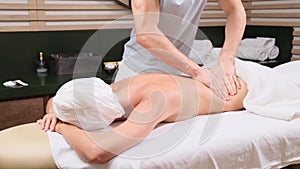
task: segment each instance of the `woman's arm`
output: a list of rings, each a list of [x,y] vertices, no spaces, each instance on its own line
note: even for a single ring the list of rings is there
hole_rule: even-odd
[[[96,162],[99,160],[98,155],[99,154],[109,153],[110,152],[106,152],[99,147],[91,138],[89,135],[93,135],[95,133],[88,132],[81,129],[76,126],[69,124],[61,122],[58,122],[56,126],[55,131],[61,134],[64,138],[76,152],[79,156],[79,157],[85,161],[90,162]]]
[[[56,132],[60,133],[82,159],[88,162],[93,163],[105,163],[119,154],[141,142],[152,130],[159,122],[159,120],[150,120],[141,122],[139,118],[135,117],[141,117],[141,112],[145,112],[145,110],[149,110],[146,114],[144,115],[150,114],[148,115],[154,114],[154,109],[149,109],[149,102],[142,102],[136,107],[127,120],[118,126],[102,134],[99,134],[82,130],[75,126],[60,122],[56,125]]]
[[[48,114],[53,113],[54,114],[52,107],[52,105],[53,97],[51,97],[48,101],[46,105],[46,113]]]
[[[41,130],[48,131],[48,130],[53,131],[55,130],[55,127],[58,121],[58,120],[52,108],[52,103],[53,97],[49,99],[46,106],[46,115],[41,119],[37,120],[37,123],[40,125],[41,129]]]
[[[167,64],[193,77],[193,79],[198,80],[205,84],[206,86],[210,86],[210,82],[208,72],[204,69],[199,66],[179,50],[174,46],[172,42],[162,33],[158,27],[158,24],[160,12],[160,0],[131,0],[132,8],[132,12],[134,17],[136,33],[137,33],[136,38],[138,43],[142,46],[147,49],[156,57]]]
[[[45,132],[49,130],[51,131],[60,133],[83,160],[90,162],[94,162],[97,161],[98,154],[109,154],[109,152],[107,152],[103,151],[98,145],[94,143],[89,135],[93,136],[94,134],[95,133],[90,133],[83,130],[75,126],[58,120],[52,108],[52,102],[53,98],[52,98],[47,102],[46,109],[46,113],[47,113],[43,118],[38,120],[37,122]],[[116,155],[111,154],[110,156],[114,156]]]
[[[73,125],[62,122],[58,120],[52,108],[52,97],[48,102],[46,106],[46,110],[47,114],[41,119],[37,121],[40,126],[42,130],[46,131],[51,130],[60,133],[82,159],[88,162],[93,163],[105,163],[117,155],[130,148],[142,141],[152,130],[158,122],[157,120],[150,120],[142,124],[140,120],[134,117],[141,117],[141,112],[144,112],[149,109],[149,102],[145,101],[140,103],[134,110],[131,114],[132,116],[124,122],[115,128],[102,134],[99,134],[85,131]],[[149,115],[154,114],[155,110],[152,109],[153,110],[146,113]],[[155,103],[157,108],[160,104]]]

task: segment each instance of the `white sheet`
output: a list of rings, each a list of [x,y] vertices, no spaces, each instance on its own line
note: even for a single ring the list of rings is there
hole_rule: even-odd
[[[245,111],[229,112],[220,114],[199,116],[189,120],[181,122],[165,124],[155,129],[147,139],[138,145],[118,156],[105,165],[90,165],[82,161],[59,134],[48,132],[55,161],[59,168],[68,168],[72,169],[81,168],[138,169],[168,168],[169,169],[185,168],[192,169],[216,169],[220,168],[227,169],[235,169],[239,168],[243,169],[256,168],[279,168],[291,164],[300,163],[300,119],[289,121],[279,120],[256,115]]]
[[[236,59],[236,74],[247,82],[248,92],[246,97],[243,102],[245,108],[250,111],[259,115],[286,120],[291,120],[296,117],[300,112],[300,78],[298,78],[300,71],[300,61],[286,63],[272,69],[268,67],[264,66],[248,61],[243,61]]]

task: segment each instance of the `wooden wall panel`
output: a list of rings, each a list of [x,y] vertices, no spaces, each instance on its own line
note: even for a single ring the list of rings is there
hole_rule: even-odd
[[[103,29],[126,28],[130,28],[133,26],[132,23],[131,11],[113,0],[59,0],[37,0],[38,16],[38,29],[42,31],[55,30],[77,30],[94,29],[98,29],[103,28]]]
[[[132,23],[131,11],[113,0],[20,0],[2,1],[0,0],[0,32],[23,31],[42,31],[65,30],[76,30],[95,29],[104,28],[108,29],[121,28],[132,28],[133,24]]]
[[[130,10],[114,0],[0,0],[0,32],[23,31],[45,31],[68,30],[108,29],[125,28],[133,28],[133,22]],[[247,25],[278,26],[290,26],[295,28],[292,53],[296,58],[300,53],[299,41],[300,15],[300,0],[242,0],[247,14]],[[220,7],[217,0],[208,0],[207,4],[201,16],[199,26],[224,26],[226,23],[226,16]]]
[[[226,23],[226,16],[222,9],[219,5],[217,1],[215,0],[208,0],[206,5],[201,15],[201,19],[199,25],[200,26],[224,26]]]
[[[293,37],[294,35],[293,42],[292,56],[292,60],[300,60],[300,27],[294,27]]]
[[[250,25],[254,25],[275,26],[300,26],[300,1],[292,0],[259,0],[253,0],[248,3],[246,8],[248,20],[247,24]]]
[[[0,32],[21,31],[31,31],[36,30],[37,21],[37,17],[36,10],[37,9],[36,0],[12,0],[10,1],[0,1]]]

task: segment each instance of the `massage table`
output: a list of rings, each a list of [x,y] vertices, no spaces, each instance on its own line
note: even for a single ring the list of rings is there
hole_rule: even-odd
[[[250,62],[243,62],[236,60],[237,75],[238,74],[251,72],[246,78],[253,79],[247,82],[248,89],[248,93],[243,103],[247,110],[218,113],[219,114],[201,115],[185,121],[170,123],[162,123],[154,129],[144,141],[119,155],[105,164],[90,164],[82,160],[59,133],[48,131],[47,135],[39,130],[38,124],[30,124],[27,126],[19,126],[7,129],[0,132],[0,143],[1,147],[0,158],[0,168],[51,168],[55,167],[67,169],[87,168],[122,169],[143,169],[164,168],[175,169],[179,168],[186,169],[212,169],[263,168],[281,168],[290,165],[300,163],[300,122],[299,113],[295,117],[293,112],[299,112],[300,100],[299,96],[300,90],[300,80],[295,78],[299,72],[299,68],[300,62],[292,62],[281,65],[273,69],[269,69]],[[262,86],[253,88],[257,83]],[[257,114],[259,110],[263,110],[261,114]],[[280,106],[279,101],[286,106]],[[113,127],[119,124],[113,123]],[[272,84],[277,81],[277,85]],[[281,87],[286,84],[285,88]],[[260,76],[256,75],[260,72]],[[266,97],[270,99],[265,100]]]
[[[110,161],[106,164],[89,164],[81,160],[74,151],[69,149],[68,144],[60,139],[62,136],[56,133],[48,132],[48,135],[52,135],[58,142],[54,143],[60,145],[61,149],[52,149],[57,167],[70,169],[83,168],[131,169],[179,169],[213,169],[221,168],[226,169],[275,168],[281,168],[292,164],[296,164],[300,163],[300,118],[289,121],[280,120],[261,116],[242,110],[210,115],[201,115],[188,120],[174,123],[163,123],[156,127],[147,138],[143,142],[129,150],[124,152]],[[10,164],[11,168],[49,168],[56,168],[53,161],[49,147],[49,142],[44,132],[40,131],[38,125],[33,123],[22,126],[23,130],[12,138],[5,137],[6,134],[13,132],[14,128],[18,128],[19,126],[4,130],[0,132],[1,139],[0,142],[3,148],[5,141],[10,139],[10,148],[1,149],[0,162],[0,168],[3,168],[3,157],[11,156],[12,161],[5,161]],[[29,146],[23,147],[19,146],[24,144]],[[119,125],[117,122],[112,125]]]
[[[218,168],[231,169],[244,168],[242,169],[259,168],[281,168],[288,165],[300,163],[300,118],[290,121],[285,121],[256,115],[243,110],[211,115],[202,115],[189,120],[173,123],[165,123],[156,128],[142,143],[123,153],[104,165],[90,165],[78,159],[74,160],[75,156],[74,152],[70,152],[67,147],[63,145],[67,149],[52,149],[53,153],[60,157],[66,159],[62,162],[56,161],[59,168],[99,168],[120,169],[124,168],[129,169],[153,169],[161,168],[176,169],[180,168],[193,169],[213,169]],[[58,137],[62,136],[56,133],[50,133]]]

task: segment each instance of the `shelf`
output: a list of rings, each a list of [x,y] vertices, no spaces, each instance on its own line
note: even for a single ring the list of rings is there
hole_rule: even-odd
[[[0,89],[0,101],[27,98],[42,96],[49,95],[54,95],[61,85],[62,85],[68,81],[74,79],[74,78],[87,77],[91,77],[96,75],[87,74],[75,75],[58,75],[51,73],[48,74],[43,76],[38,76],[37,74],[33,73],[23,73],[15,74],[17,73],[13,74],[5,74],[0,76],[0,80],[1,84]],[[2,86],[3,82],[11,80],[16,80],[19,79],[29,84],[29,86],[18,88],[9,88]],[[112,75],[109,75],[105,73],[100,73],[102,74],[97,74],[96,77],[99,77],[105,81],[106,83],[110,83]]]

